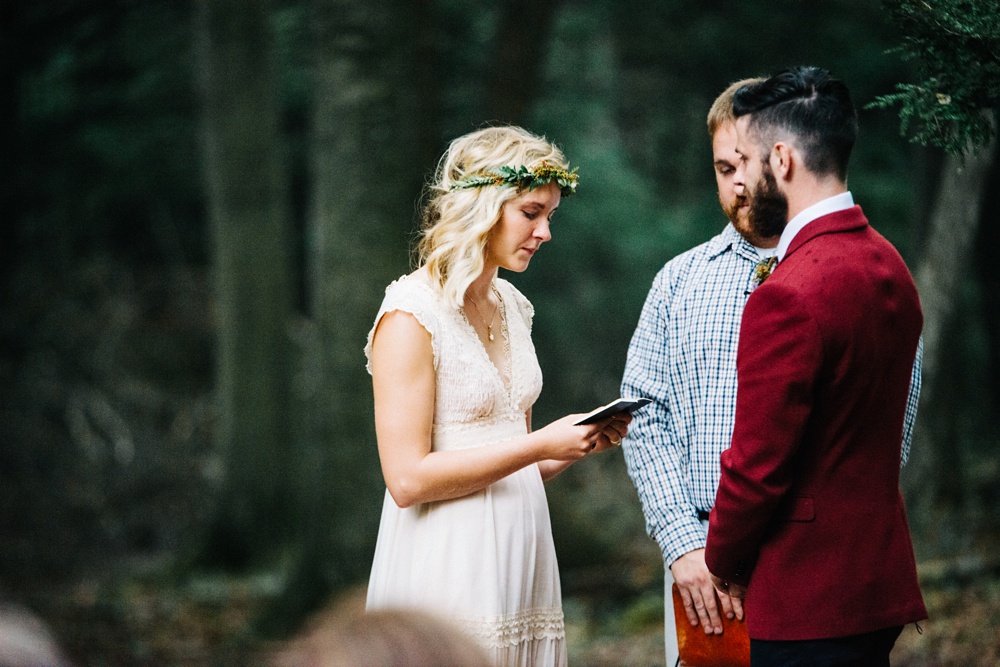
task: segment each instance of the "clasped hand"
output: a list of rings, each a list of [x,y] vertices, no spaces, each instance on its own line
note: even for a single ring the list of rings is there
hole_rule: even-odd
[[[600,427],[596,440],[594,440],[592,451],[602,451],[614,447],[620,446],[623,439],[627,433],[629,424],[632,419],[632,415],[626,411],[615,415],[605,422],[596,424]]]
[[[743,620],[743,601],[745,594],[745,588],[737,584],[727,584],[710,573],[705,563],[704,549],[697,549],[682,556],[671,565],[671,572],[681,594],[688,620],[694,626],[701,625],[706,634],[721,634],[723,630],[721,614],[730,619]]]
[[[604,421],[586,425],[575,424],[583,415],[577,414],[569,415],[552,423],[540,430],[548,437],[549,445],[548,458],[556,460],[575,460],[587,455],[619,446],[627,433],[632,417],[629,413],[622,413],[613,416]]]

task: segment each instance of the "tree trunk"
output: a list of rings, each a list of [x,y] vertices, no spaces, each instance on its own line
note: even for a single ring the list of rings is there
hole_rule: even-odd
[[[503,14],[495,42],[495,61],[489,93],[487,113],[491,119],[513,124],[525,124],[532,103],[536,100],[545,66],[552,27],[561,2],[554,0],[539,2],[535,0],[509,0],[502,4]]]
[[[358,3],[348,0],[313,0],[310,9],[314,78],[314,100],[311,143],[312,192],[307,223],[308,300],[311,312],[304,362],[310,381],[303,384],[302,402],[307,406],[306,453],[301,472],[303,510],[299,524],[302,552],[294,578],[276,617],[293,618],[315,605],[332,590],[363,578],[369,571],[384,490],[375,442],[371,383],[362,349],[388,283],[408,271],[408,246],[414,231],[414,205],[425,170],[434,166],[420,163],[423,151],[416,126],[418,104],[413,54],[419,39],[413,3],[386,0]]]
[[[997,389],[1000,385],[1000,268],[997,264],[994,251],[1000,244],[1000,210],[995,206],[984,206],[981,214],[980,233],[976,246],[978,275],[981,287],[982,311],[988,343],[988,366],[987,377],[991,379],[988,386],[990,414],[1000,415],[1000,393]],[[996,142],[991,173],[985,192],[993,193],[1000,192],[1000,142]]]
[[[985,189],[996,147],[996,139],[974,155],[962,157],[948,156],[941,173],[941,181],[922,255],[916,266],[915,278],[920,294],[924,317],[923,383],[914,445],[903,475],[903,486],[911,512],[911,519],[919,532],[931,530],[938,503],[945,495],[946,488],[961,488],[961,470],[948,462],[958,461],[951,451],[955,443],[938,427],[938,392],[944,387],[942,362],[949,348],[947,332],[961,298],[962,282],[968,278],[974,254],[974,243],[986,194]]]
[[[7,297],[6,288],[14,273],[19,256],[23,208],[22,160],[24,156],[23,149],[21,107],[22,94],[21,85],[30,44],[24,41],[31,37],[28,24],[24,19],[25,9],[18,3],[7,2],[0,5],[0,64],[0,87],[5,93],[0,101],[0,146],[3,146],[4,157],[0,164],[0,208],[3,212],[4,219],[0,227],[0,304]]]
[[[287,186],[281,158],[278,101],[269,27],[270,3],[265,0],[199,0],[197,16],[198,53],[204,108],[204,161],[208,206],[212,229],[218,326],[216,383],[217,421],[215,439],[224,461],[225,476],[218,514],[210,537],[206,559],[237,568],[263,557],[284,538],[288,507],[289,351],[288,330],[291,295]]]

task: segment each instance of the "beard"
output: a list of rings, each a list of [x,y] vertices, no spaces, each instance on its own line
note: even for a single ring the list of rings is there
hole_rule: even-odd
[[[745,204],[745,197],[738,197],[728,206],[722,204],[723,211],[729,221],[738,229],[744,226],[744,225],[739,216],[739,209],[741,205]]]
[[[748,221],[752,232],[759,237],[766,238],[780,235],[788,222],[788,200],[779,190],[772,170],[766,162],[763,167],[761,178],[758,182],[757,187],[751,194],[749,198]]]

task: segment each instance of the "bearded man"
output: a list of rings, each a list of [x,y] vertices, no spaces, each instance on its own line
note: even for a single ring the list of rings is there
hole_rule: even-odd
[[[731,447],[721,454],[721,475],[709,525],[705,559],[718,592],[745,601],[752,665],[888,665],[889,653],[904,625],[926,618],[898,480],[913,369],[920,342],[922,315],[914,281],[896,249],[872,228],[847,188],[848,161],[857,135],[857,116],[847,87],[823,69],[800,66],[737,89],[733,99],[739,159],[735,175],[745,183],[750,228],[758,235],[778,235],[777,264],[768,280],[749,296],[743,314],[737,354],[737,400]]]

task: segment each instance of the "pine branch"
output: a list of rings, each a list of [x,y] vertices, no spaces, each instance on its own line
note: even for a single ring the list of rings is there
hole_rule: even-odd
[[[1000,107],[1000,14],[994,0],[882,0],[884,5],[901,32],[902,44],[897,50],[904,60],[914,61],[921,82],[917,84],[901,83],[896,86],[896,92],[877,97],[868,108],[887,108],[899,105],[900,131],[915,143],[937,146],[955,154],[981,150],[996,132],[996,112]]]

